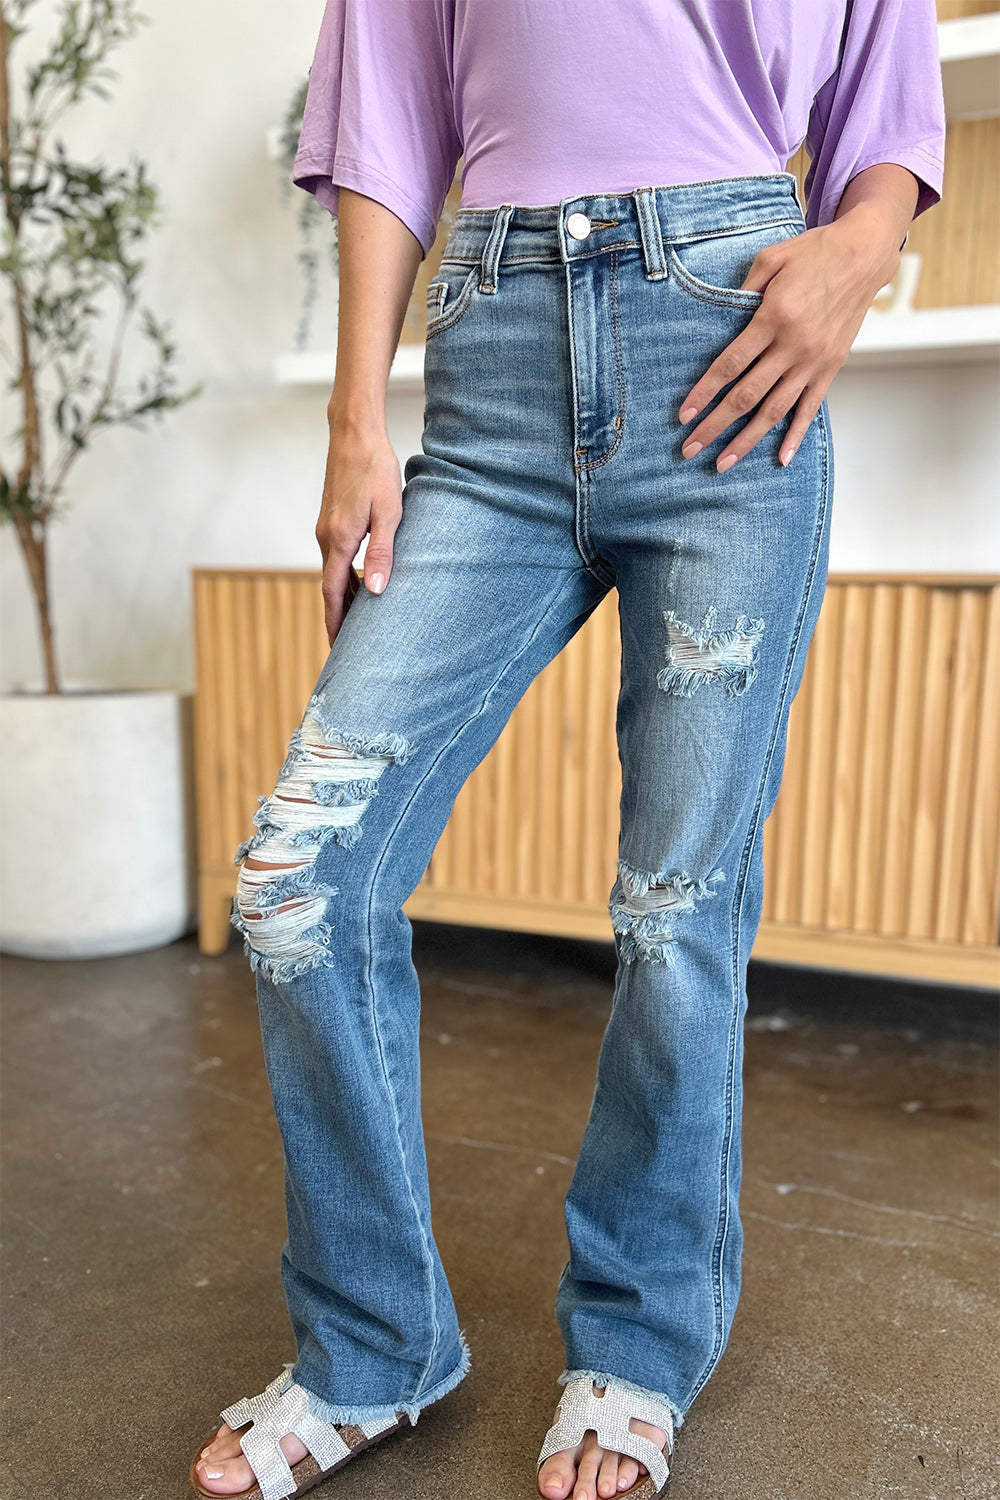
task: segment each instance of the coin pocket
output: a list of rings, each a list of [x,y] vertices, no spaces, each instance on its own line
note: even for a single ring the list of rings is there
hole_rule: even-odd
[[[467,311],[473,300],[478,284],[479,262],[471,266],[463,262],[446,263],[442,262],[432,280],[427,284],[426,295],[427,320],[426,337],[431,337],[458,322]]]

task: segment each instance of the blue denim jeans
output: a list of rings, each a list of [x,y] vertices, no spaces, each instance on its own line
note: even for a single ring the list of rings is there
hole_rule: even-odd
[[[714,1370],[728,1338],[740,1286],[741,1080],[746,967],[762,908],[762,828],[780,786],[787,720],[825,588],[833,463],[825,400],[788,467],[777,460],[791,413],[724,475],[714,467],[733,426],[690,461],[682,458],[681,398],[753,316],[762,294],[739,289],[760,249],[805,231],[793,175],[778,172],[567,198],[555,205],[459,209],[429,293],[422,450],[408,459],[391,579],[380,597],[362,590],[351,604],[291,742],[279,778],[233,862],[242,864],[232,916],[255,974],[266,1066],[284,1149],[288,1232],[280,1268],[298,1352],[292,1371],[322,1419],[344,1423],[418,1412],[465,1376],[470,1356],[432,1231],[419,1087],[419,991],[404,904],[421,879],[462,784],[491,748],[532,679],[567,644],[612,586],[618,591],[622,650],[617,732],[623,779],[618,863],[609,903],[619,964],[589,1118],[565,1204],[570,1253],[554,1301],[567,1357],[560,1384],[583,1374],[620,1379],[667,1402],[678,1424]]]

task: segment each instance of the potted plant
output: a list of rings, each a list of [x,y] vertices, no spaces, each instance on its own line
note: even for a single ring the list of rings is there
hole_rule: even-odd
[[[6,388],[16,394],[20,426],[0,429],[0,518],[15,536],[35,595],[45,688],[0,694],[0,733],[5,781],[5,845],[0,896],[0,947],[27,956],[57,958],[132,952],[171,941],[189,929],[192,911],[184,701],[178,691],[62,687],[57,659],[47,550],[48,525],[63,513],[77,461],[101,431],[118,424],[140,425],[193,398],[202,385],[178,392],[173,373],[175,350],[166,328],[139,299],[142,242],[159,219],[158,195],[141,160],[120,168],[74,160],[54,130],[68,110],[90,95],[107,98],[108,56],[144,22],[129,0],[62,0],[47,47],[13,79],[10,58],[27,29],[24,19],[36,0],[0,0],[0,195],[4,212],[0,266],[14,370]],[[145,373],[126,385],[122,370],[127,333],[135,322],[148,347]]]

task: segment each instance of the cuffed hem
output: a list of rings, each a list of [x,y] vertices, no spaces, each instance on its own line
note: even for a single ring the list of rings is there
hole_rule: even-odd
[[[336,1405],[325,1400],[312,1391],[292,1374],[293,1379],[307,1392],[309,1412],[320,1420],[337,1425],[365,1423],[391,1419],[401,1412],[406,1414],[412,1425],[416,1425],[422,1408],[440,1399],[456,1387],[469,1371],[471,1364],[470,1350],[463,1334],[459,1332],[461,1357],[453,1371],[413,1401],[398,1400],[390,1404],[365,1406]],[[287,1362],[285,1369],[293,1372],[293,1364]]]
[[[666,1406],[672,1414],[674,1429],[678,1430],[684,1423],[684,1413],[667,1394],[646,1388],[612,1373],[602,1371],[577,1369],[573,1370],[565,1369],[557,1378],[557,1384],[565,1385],[574,1380],[588,1378],[601,1387],[605,1387],[613,1381],[617,1386],[650,1397]],[[673,1445],[673,1433],[669,1434],[671,1449]]]

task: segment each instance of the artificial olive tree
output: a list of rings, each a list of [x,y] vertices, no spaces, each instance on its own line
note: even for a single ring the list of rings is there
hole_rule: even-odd
[[[30,29],[26,21],[38,0],[0,0],[0,194],[4,211],[0,269],[10,300],[3,312],[4,352],[11,374],[5,386],[19,397],[21,422],[15,431],[0,430],[0,520],[13,523],[36,598],[48,693],[59,692],[50,599],[47,548],[48,524],[65,510],[66,485],[76,461],[100,429],[119,424],[138,424],[186,401],[202,390],[201,383],[178,393],[172,368],[176,351],[165,324],[140,302],[141,251],[151,228],[159,223],[158,197],[143,162],[134,158],[125,167],[75,160],[54,132],[66,113],[90,94],[108,99],[109,57],[147,18],[136,13],[131,0],[65,0],[46,8],[55,25],[41,53],[12,79],[11,56]],[[146,371],[125,389],[120,371],[127,332],[134,324],[151,347]]]

